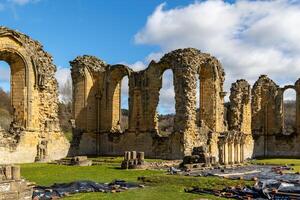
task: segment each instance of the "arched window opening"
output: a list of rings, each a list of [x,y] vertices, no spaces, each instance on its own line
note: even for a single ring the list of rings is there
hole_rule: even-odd
[[[129,104],[128,100],[129,96],[128,76],[125,76],[121,81],[121,109],[120,124],[121,130],[124,131],[127,129],[128,129],[129,113]]]
[[[201,104],[200,99],[200,78],[197,74],[196,91],[196,123],[199,127],[200,125],[200,102]]]
[[[163,73],[162,80],[162,88],[160,89],[159,96],[159,102],[157,107],[158,119],[158,129],[161,136],[166,136],[170,135],[173,131],[175,114],[175,95],[173,81],[173,74],[172,70],[168,69]]]
[[[225,129],[228,129],[230,116],[230,106],[229,93],[227,94],[226,95],[224,99],[225,103],[224,101],[224,114],[223,112],[224,125]]]
[[[10,68],[9,64],[3,61],[0,61],[0,133],[2,129],[3,130],[7,132],[13,119],[13,112],[10,93],[11,89],[10,83],[11,75]]]
[[[283,124],[283,134],[285,135],[289,135],[295,132],[296,128],[296,91],[293,89],[288,89],[284,91],[283,98],[283,119],[284,117]]]

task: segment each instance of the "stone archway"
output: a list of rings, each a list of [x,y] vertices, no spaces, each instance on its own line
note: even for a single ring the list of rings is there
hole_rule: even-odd
[[[42,45],[38,42],[21,33],[4,27],[0,27],[0,60],[6,61],[10,65],[11,71],[11,88],[12,104],[14,112],[14,118],[9,133],[4,133],[6,138],[10,137],[9,141],[3,138],[0,142],[3,144],[0,149],[1,164],[2,163],[32,162],[36,159],[38,145],[43,141],[47,141],[47,148],[48,155],[44,157],[50,160],[60,158],[65,156],[68,150],[68,143],[64,137],[60,130],[58,119],[58,84],[54,76],[57,67],[52,63],[52,57],[44,51]]]
[[[109,73],[107,81],[108,81],[108,103],[107,107],[108,107],[107,114],[108,118],[107,121],[110,126],[111,127],[109,127],[112,132],[120,132],[121,130],[120,122],[121,118],[121,85],[122,79],[126,76],[130,77],[130,71],[126,66],[122,65],[115,65],[110,67]]]
[[[27,88],[30,88],[29,84],[27,80],[29,80],[28,75],[29,70],[25,63],[24,59],[19,53],[14,50],[9,50],[5,48],[1,48],[0,53],[0,60],[7,62],[9,64],[11,71],[11,97],[12,103],[11,101],[14,117],[13,122],[17,125],[21,126],[26,128],[29,123],[29,126],[31,122],[30,120],[30,116],[28,116],[28,106],[30,97],[27,96],[28,92]],[[30,77],[33,78],[35,77]]]
[[[296,92],[297,94],[295,86],[291,85],[286,85],[288,86],[284,86],[281,90],[281,101],[282,107],[281,105],[282,113],[282,134],[287,135],[291,135],[292,133],[296,133]],[[286,93],[288,93],[289,92],[293,92],[294,94],[294,99],[291,101],[286,101]]]

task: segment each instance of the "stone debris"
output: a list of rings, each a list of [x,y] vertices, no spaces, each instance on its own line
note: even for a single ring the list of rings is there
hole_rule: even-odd
[[[87,158],[89,157],[86,156],[76,156],[72,157],[69,157],[52,162],[52,163],[61,165],[78,166],[91,166],[93,165],[93,161]]]
[[[91,166],[92,164],[92,160],[88,160],[87,156],[76,156],[72,158],[71,161],[71,165],[80,166]]]
[[[221,197],[233,199],[237,199],[241,200],[248,199],[258,200],[263,199],[300,199],[300,182],[288,182],[273,180],[266,180],[264,181],[260,181],[256,182],[254,186],[250,187],[249,186],[241,187],[240,186],[234,187],[227,187],[221,190],[211,189],[203,189],[198,187],[194,187],[190,189],[185,189],[185,191],[189,193],[200,194],[209,194]]]
[[[34,187],[34,189],[32,197],[33,200],[48,200],[57,199],[72,195],[73,194],[80,193],[95,192],[114,193],[128,191],[126,190],[133,189],[142,188],[145,186],[133,183],[129,183],[125,181],[121,180],[116,180],[110,183],[99,183],[91,181],[78,181],[69,183],[55,184],[49,187],[38,186]]]
[[[32,199],[33,185],[25,180],[21,178],[20,171],[20,166],[14,165],[2,165],[4,166],[0,166],[0,200],[30,200]]]

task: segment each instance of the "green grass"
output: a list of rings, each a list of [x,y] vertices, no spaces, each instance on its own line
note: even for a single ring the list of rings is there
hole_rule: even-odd
[[[78,180],[90,180],[98,182],[110,182],[116,179],[122,179],[131,182],[138,182],[137,178],[143,176],[145,182],[139,182],[146,185],[146,188],[131,190],[120,193],[88,193],[72,195],[71,197],[66,197],[67,200],[93,200],[102,199],[123,200],[127,199],[134,200],[150,200],[154,199],[165,200],[173,200],[177,199],[188,200],[204,198],[211,199],[223,199],[209,195],[201,195],[185,193],[184,189],[189,187],[198,186],[202,188],[215,189],[221,189],[228,186],[252,184],[252,182],[240,180],[235,180],[223,179],[215,177],[194,177],[167,175],[164,171],[156,170],[122,170],[118,168],[123,157],[100,157],[96,158],[92,158],[103,162],[103,164],[89,167],[69,166],[50,164],[42,164],[38,163],[30,164],[23,164],[21,170],[22,176],[24,176],[27,180],[35,182],[39,185],[43,185],[48,186],[54,183],[65,183]],[[300,159],[262,159],[252,161],[254,164],[293,165],[296,171],[300,171]],[[151,160],[161,162],[162,160]]]
[[[113,199],[117,200],[128,199],[150,199],[171,200],[178,199],[182,199],[184,200],[204,198],[215,199],[222,199],[209,195],[200,195],[185,193],[184,189],[188,187],[197,186],[205,188],[215,188],[220,189],[226,186],[232,185],[247,184],[248,182],[223,179],[212,177],[186,177],[182,176],[166,175],[164,171],[156,170],[123,170],[119,169],[119,165],[113,162],[100,165],[87,167],[71,166],[67,166],[51,164],[42,164],[38,163],[30,164],[23,164],[21,167],[22,176],[26,178],[27,180],[35,182],[39,185],[43,185],[48,186],[54,183],[65,183],[78,180],[90,180],[100,182],[110,182],[116,179],[122,179],[131,182],[138,182],[137,178],[141,176],[145,176],[145,188],[132,190],[120,193],[87,193],[74,195],[65,199],[73,200],[80,199],[88,200],[107,199]]]
[[[276,165],[291,165],[294,170],[292,171],[300,172],[300,159],[292,159],[276,158],[272,158],[268,159],[260,159],[254,160],[251,162],[255,164],[259,164]]]

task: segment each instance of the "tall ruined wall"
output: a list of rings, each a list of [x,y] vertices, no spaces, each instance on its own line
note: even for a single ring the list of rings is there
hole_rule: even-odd
[[[101,79],[103,79],[100,72],[105,72],[108,67],[104,62],[92,56],[80,56],[71,62],[72,69],[71,70],[71,74],[73,82],[73,117],[75,121],[75,126],[80,129],[83,129],[89,131],[97,131],[97,112],[98,100],[103,93],[99,93],[101,85]]]
[[[296,81],[295,85],[296,95],[296,131],[299,135],[300,131],[300,78]]]
[[[68,150],[68,143],[64,137],[60,130],[58,119],[58,85],[54,76],[56,68],[52,61],[52,57],[44,51],[42,45],[38,42],[21,33],[9,29],[4,27],[0,27],[0,60],[6,61],[10,65],[11,71],[11,82],[12,104],[14,112],[14,119],[11,125],[10,133],[4,133],[3,138],[11,138],[13,141],[5,139],[0,140],[0,156],[1,158],[0,163],[23,162],[33,162],[36,156],[39,144],[44,140],[47,144],[47,159],[54,159],[64,157]],[[58,140],[61,144],[57,145]]]
[[[253,145],[254,145],[252,136],[251,125],[251,88],[249,83],[245,80],[241,79],[232,84],[230,92],[230,106],[228,111],[229,113],[229,131],[233,131],[232,135],[236,135],[234,139],[239,141],[243,146],[243,158],[252,158],[253,152]]]
[[[271,79],[269,79],[266,75],[262,75],[255,83],[252,90],[252,130],[255,135],[266,134],[277,134],[281,132],[282,110],[281,97],[279,93],[279,86],[274,83]]]
[[[229,96],[230,102],[230,106],[229,113],[230,111],[229,120],[229,129],[232,130],[240,131],[246,134],[251,134],[251,89],[249,83],[245,80],[241,79],[232,84],[231,88],[230,97]]]
[[[300,143],[299,128],[293,133],[289,135],[284,135],[284,130],[283,101],[283,94],[286,89],[291,88],[295,88],[297,96],[296,99],[296,106],[298,107],[296,113],[296,127],[299,127],[299,121],[297,122],[299,115],[299,100],[300,102],[299,93],[299,81],[296,82],[294,86],[286,86],[281,88],[265,75],[261,75],[254,85],[252,91],[252,128],[253,136],[255,141],[254,148],[254,157],[276,157],[280,156],[295,157],[300,157],[300,152],[299,141]]]
[[[120,154],[125,150],[141,150],[145,151],[147,155],[174,158],[180,158],[184,155],[191,154],[193,147],[202,145],[207,142],[202,139],[207,133],[201,132],[197,124],[203,124],[216,133],[220,132],[224,130],[223,114],[224,113],[223,100],[224,94],[223,90],[224,72],[220,63],[213,57],[207,54],[202,53],[198,50],[189,48],[176,50],[167,54],[157,63],[152,61],[147,69],[141,71],[135,72],[126,66],[122,65],[110,65],[104,70],[92,72],[93,76],[104,77],[102,82],[100,79],[102,87],[98,87],[98,94],[100,94],[100,104],[98,107],[89,103],[85,106],[93,108],[97,111],[97,122],[99,129],[95,136],[85,127],[80,124],[85,121],[76,114],[81,108],[82,96],[76,95],[76,91],[80,94],[83,90],[81,81],[77,81],[78,68],[82,68],[86,64],[75,65],[76,60],[71,62],[72,68],[72,74],[74,85],[74,114],[76,127],[81,128],[84,136],[79,145],[79,153],[95,153],[94,149],[98,149],[96,153],[105,154]],[[175,123],[174,132],[167,138],[161,137],[157,127],[157,109],[159,98],[159,92],[162,86],[162,74],[167,69],[171,69],[174,75],[175,101]],[[120,132],[119,126],[120,120],[120,87],[121,81],[124,76],[128,76],[129,80],[129,128],[124,132]],[[200,95],[202,110],[200,116],[202,123],[196,123],[196,84],[199,77],[202,85]],[[99,68],[100,63],[95,63],[95,68]],[[92,85],[100,85],[96,80]],[[96,147],[90,144],[88,143],[93,143]]]

